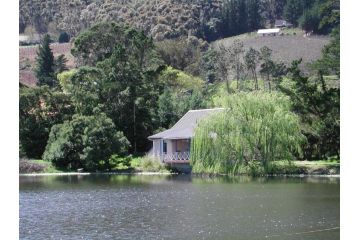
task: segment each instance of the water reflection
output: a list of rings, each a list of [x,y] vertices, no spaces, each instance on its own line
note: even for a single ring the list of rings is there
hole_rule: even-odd
[[[281,236],[274,239],[289,239],[282,233],[293,233],[316,229],[339,227],[339,178],[304,177],[283,177],[261,178],[222,176],[218,177],[183,175],[144,176],[122,175],[73,175],[65,176],[20,177],[20,237],[27,239],[76,239],[80,236],[86,239],[263,239],[267,236]],[[339,239],[339,229],[329,232],[320,232],[301,236],[295,239]]]

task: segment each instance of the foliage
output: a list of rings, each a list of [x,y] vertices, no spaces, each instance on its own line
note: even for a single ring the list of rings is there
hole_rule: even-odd
[[[198,37],[207,38],[207,34],[211,34],[215,33],[215,29],[211,28],[211,21],[214,25],[220,14],[221,0],[203,0],[185,1],[163,0],[154,2],[151,0],[90,0],[83,1],[79,0],[20,0],[20,17],[19,21],[20,27],[20,32],[24,31],[26,27],[34,27],[40,33],[49,32],[57,36],[59,32],[66,31],[71,37],[75,37],[83,30],[99,22],[106,21],[112,21],[140,27],[149,36],[157,40],[169,39],[181,36],[194,35]]]
[[[340,90],[335,88],[328,88],[322,74],[319,72],[317,79],[315,81],[311,81],[308,77],[303,76],[299,68],[300,61],[294,61],[289,71],[293,84],[285,86],[279,85],[280,90],[290,97],[293,111],[297,113],[301,118],[301,130],[308,140],[308,143],[303,146],[304,157],[307,159],[325,159],[336,155],[339,159],[340,135]]]
[[[256,30],[263,25],[263,21],[261,13],[261,2],[257,0],[224,0],[223,3],[221,19],[221,26],[222,36],[226,37],[235,35]]]
[[[81,114],[87,115],[91,115],[92,111],[100,102],[100,94],[102,87],[102,74],[100,70],[96,68],[90,67],[81,67],[72,73],[68,73],[69,77],[66,81],[66,75],[60,75],[62,79],[61,83],[64,90],[69,94],[75,108],[76,113]]]
[[[318,33],[319,31],[320,16],[319,15],[319,8],[318,4],[315,4],[312,8],[304,12],[302,16],[299,18],[298,22],[302,29],[306,31],[307,32],[311,32]]]
[[[41,164],[39,164],[29,160],[20,160],[19,163],[19,173],[39,173],[44,171],[45,170],[45,166]]]
[[[206,100],[208,96],[206,96],[206,90],[195,89],[191,91],[190,90],[186,92],[176,91],[167,88],[159,97],[158,102],[158,106],[157,115],[160,128],[168,128],[174,125],[187,111],[195,109],[202,109],[207,107]]]
[[[338,28],[334,28],[332,34],[332,38],[331,42],[322,49],[322,57],[313,63],[312,66],[313,69],[318,71],[322,74],[334,74],[340,77],[340,29]]]
[[[168,172],[168,171],[165,166],[166,165],[161,164],[158,159],[154,159],[150,157],[146,156],[145,157],[135,158],[131,161],[131,166],[138,170],[145,172]]]
[[[66,55],[62,54],[60,55],[55,59],[54,66],[55,76],[59,75],[58,74],[68,70],[67,65],[66,67],[66,63],[69,61],[65,58],[65,56]]]
[[[252,48],[250,48],[245,55],[244,58],[245,65],[247,69],[248,70],[250,71],[255,82],[255,90],[259,90],[257,74],[257,65],[259,64],[260,58],[260,53],[256,50]]]
[[[222,97],[217,104],[227,109],[200,122],[195,132],[195,136],[191,145],[191,162],[194,172],[233,173],[237,174],[242,166],[261,165],[266,169],[268,165],[271,161],[283,159],[291,159],[294,153],[300,153],[300,144],[305,140],[300,131],[299,118],[290,111],[290,100],[280,93],[253,92],[231,95]]]
[[[66,43],[70,41],[70,35],[69,37],[68,33],[64,32],[62,32],[59,34],[58,41],[60,43]]]
[[[38,55],[36,60],[37,62],[36,68],[35,70],[35,74],[38,80],[38,85],[42,86],[43,85],[47,85],[51,87],[55,87],[57,84],[55,76],[55,65],[54,58],[50,45],[51,40],[49,35],[47,34],[46,34],[43,39],[40,45],[39,46],[37,54]]]
[[[273,87],[272,85],[274,80],[275,86],[280,82],[282,77],[286,74],[287,70],[286,66],[282,63],[277,63],[273,60],[272,59],[272,50],[265,46],[260,49],[260,54],[259,59],[261,62],[261,66],[260,72],[264,77],[267,83],[269,91],[271,91]]]
[[[110,169],[114,169],[121,170],[130,168],[131,166],[132,155],[124,156],[126,157],[120,156],[117,154],[115,154],[111,156],[109,160],[109,165]]]
[[[166,65],[171,66],[180,70],[185,71],[193,75],[197,76],[200,74],[199,70],[199,66],[203,52],[207,50],[208,46],[207,42],[192,36],[193,37],[187,38],[181,38],[166,40],[161,41],[156,43],[156,49],[161,57],[164,61]]]
[[[180,90],[185,91],[189,89],[199,89],[203,86],[204,82],[201,78],[197,77],[195,77],[183,71],[174,68],[170,66],[162,70],[159,76],[159,80],[160,84],[162,84],[167,87]]]
[[[66,120],[69,120],[74,111],[73,107],[69,98],[66,94],[50,90],[46,85],[42,87],[28,88],[20,88],[19,107],[19,119],[20,121],[19,126],[20,142],[23,150],[29,158],[40,158],[45,148],[47,142],[51,127],[55,124],[61,123]]]
[[[298,22],[298,20],[302,14],[304,9],[303,2],[302,0],[287,0],[287,2],[284,8],[284,18],[294,25],[295,26],[297,26]]]
[[[103,105],[103,110],[113,121],[118,129],[122,131],[132,144],[131,152],[147,151],[149,143],[146,138],[156,127],[152,125],[152,121],[155,117],[155,104],[157,100],[158,86],[157,76],[161,69],[159,60],[154,49],[153,40],[145,36],[143,32],[139,31],[127,26],[119,25],[115,23],[101,23],[92,27],[88,30],[80,34],[75,40],[72,52],[77,58],[81,62],[90,66],[96,66],[98,72],[102,74],[101,79],[104,81],[100,83],[96,80],[93,80],[94,94],[100,93],[99,103]],[[81,103],[80,104],[85,105],[86,101]],[[76,77],[79,73],[72,76]],[[79,77],[78,83],[82,77]]]
[[[201,76],[206,82],[207,83],[211,84],[215,82],[219,81],[219,75],[217,71],[217,64],[219,60],[219,52],[212,48],[209,48],[202,56],[200,67],[201,71]]]
[[[126,154],[129,146],[129,142],[124,136],[122,132],[116,130],[112,120],[102,113],[95,112],[93,116],[86,116],[74,115],[72,119],[61,124],[54,125],[51,130],[47,146],[43,155],[43,159],[50,161],[57,167],[72,169],[84,168],[87,170],[106,170],[111,168],[110,161],[111,155],[116,154],[123,156]]]

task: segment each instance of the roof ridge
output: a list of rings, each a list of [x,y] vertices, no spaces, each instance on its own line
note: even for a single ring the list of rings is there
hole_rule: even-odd
[[[202,111],[217,110],[223,110],[226,108],[210,108],[206,109],[201,109],[189,110],[188,112]]]

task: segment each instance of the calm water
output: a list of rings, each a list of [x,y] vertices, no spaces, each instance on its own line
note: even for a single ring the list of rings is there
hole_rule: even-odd
[[[64,176],[20,177],[20,239],[242,239],[246,240],[257,239],[305,239],[322,240],[339,239],[340,211],[339,207],[340,197],[339,178],[261,178],[253,179],[245,177],[237,178],[203,178],[187,176],[144,176],[99,175],[95,176]]]

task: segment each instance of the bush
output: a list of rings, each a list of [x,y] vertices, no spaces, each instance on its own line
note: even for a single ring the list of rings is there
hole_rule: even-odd
[[[70,119],[74,111],[74,109],[71,103],[69,96],[61,92],[52,91],[46,86],[42,87],[28,88],[20,88],[19,109],[19,133],[22,155],[25,155],[29,158],[33,158],[37,159],[41,157],[45,149],[48,139],[51,127],[55,124],[61,123],[66,120]]]
[[[36,173],[43,172],[46,167],[47,166],[45,166],[41,164],[35,163],[28,160],[20,160],[19,163],[19,173]]]
[[[70,37],[66,32],[62,32],[59,34],[58,41],[60,43],[65,43],[69,42],[70,38]]]
[[[127,169],[131,167],[131,165],[132,155],[126,156],[127,157],[122,157],[117,154],[115,154],[110,157],[109,162],[110,169]]]
[[[142,157],[144,158],[140,158],[134,159],[132,163],[130,164],[134,167],[139,170],[147,172],[164,172],[168,171],[164,165],[157,159],[156,159],[149,157]]]
[[[95,116],[83,116],[75,115],[71,121],[66,121],[62,124],[54,125],[51,130],[47,146],[43,155],[43,159],[50,161],[56,166],[61,168],[74,169],[83,168],[90,171],[97,170],[111,169],[110,159],[111,155],[116,154],[123,156],[126,154],[130,144],[122,132],[116,131],[114,123],[104,113],[95,113]]]

